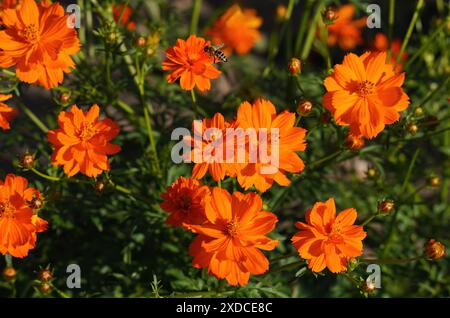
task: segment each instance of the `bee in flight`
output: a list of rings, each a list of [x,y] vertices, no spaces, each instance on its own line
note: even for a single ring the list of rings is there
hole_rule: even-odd
[[[213,45],[204,47],[204,51],[211,57],[213,57],[214,61],[214,63],[216,63],[216,59],[219,61],[223,62],[227,62],[228,60],[225,54],[220,50],[224,45],[225,44],[220,44],[215,46]]]

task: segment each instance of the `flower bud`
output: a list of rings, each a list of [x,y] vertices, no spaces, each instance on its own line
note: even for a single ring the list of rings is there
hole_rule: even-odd
[[[440,178],[437,176],[430,176],[427,180],[428,185],[432,187],[439,187],[440,185]]]
[[[412,135],[415,135],[418,131],[418,126],[414,123],[409,123],[406,127],[407,132]]]
[[[372,294],[376,289],[376,287],[373,281],[365,281],[362,286],[362,291],[368,294]]]
[[[430,259],[432,260],[436,260],[441,258],[445,256],[446,250],[445,246],[440,242],[436,241],[435,239],[431,239],[427,244],[425,251],[425,255]]]
[[[285,5],[279,4],[276,9],[276,14],[277,20],[281,21],[285,19],[286,17],[287,9]]]
[[[43,294],[48,294],[51,290],[51,284],[47,283],[48,282],[44,282],[40,284],[39,285],[39,291]]]
[[[345,144],[348,149],[355,150],[361,149],[365,144],[365,142],[362,136],[356,136],[352,134],[348,134],[345,140]]]
[[[384,214],[389,214],[394,211],[395,207],[395,204],[393,200],[384,200],[380,202],[379,201],[378,208],[379,213]]]
[[[117,34],[114,32],[110,32],[106,34],[106,42],[109,44],[115,44],[117,39]]]
[[[23,168],[28,169],[30,169],[34,167],[35,160],[34,155],[27,152],[20,158],[20,164]]]
[[[16,269],[13,267],[9,266],[4,269],[2,274],[4,279],[9,282],[9,281],[13,281],[16,277],[17,273]]]
[[[38,195],[31,200],[30,205],[32,209],[36,210],[40,210],[44,205],[44,201],[45,201],[43,196],[42,195]]]
[[[373,178],[377,176],[377,170],[375,168],[371,167],[369,167],[366,172],[366,176],[369,178]]]
[[[147,42],[146,38],[145,38],[141,36],[142,37],[139,37],[136,41],[136,45],[141,48],[145,47],[147,43]]]
[[[349,271],[353,271],[358,265],[359,263],[357,259],[358,258],[353,257],[348,260],[348,267]]]
[[[337,15],[336,9],[331,7],[329,7],[323,12],[322,16],[324,23],[328,25],[331,24],[333,24],[336,19],[338,18]]]
[[[148,49],[147,47],[146,54],[149,58],[150,57],[153,56],[156,52],[154,48],[150,47]]]
[[[423,108],[419,107],[417,107],[414,111],[414,115],[417,117],[419,117],[423,115],[424,113]]]
[[[60,95],[60,102],[63,104],[67,104],[70,100],[71,95],[69,93],[65,92]]]
[[[38,276],[40,281],[42,282],[46,282],[50,281],[53,277],[53,273],[48,269],[43,269],[39,272]]]
[[[102,178],[100,178],[96,181],[95,186],[95,190],[100,193],[104,191],[107,186],[107,182]]]
[[[309,101],[307,100],[303,100],[299,102],[297,109],[297,113],[301,116],[307,116],[311,113],[313,108],[313,104]]]
[[[288,67],[290,74],[295,75],[299,74],[301,71],[301,61],[297,58],[293,57],[295,58],[291,58],[289,62]]]

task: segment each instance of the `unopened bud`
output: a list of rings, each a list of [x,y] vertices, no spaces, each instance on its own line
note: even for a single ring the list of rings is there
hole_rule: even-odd
[[[299,74],[301,71],[301,61],[297,58],[293,57],[295,58],[291,58],[291,59],[289,62],[288,67],[290,74],[295,75]]]
[[[307,100],[302,100],[304,101],[300,101],[297,108],[297,113],[301,116],[307,116],[311,113],[313,108],[313,104],[309,101]]]
[[[328,24],[332,24],[337,18],[337,14],[335,8],[329,7],[323,12],[322,16],[324,23],[328,25]]]
[[[53,273],[48,269],[43,269],[39,272],[38,276],[40,281],[42,282],[46,282],[50,281],[53,277]]]
[[[440,242],[435,240],[436,239],[431,239],[427,244],[425,251],[425,255],[430,259],[435,260],[439,259],[445,256],[446,250],[445,246]]]
[[[71,97],[71,95],[69,93],[65,92],[60,95],[60,102],[63,104],[65,104],[69,102]]]
[[[117,38],[117,34],[114,32],[110,32],[106,34],[106,39],[107,43],[112,44],[116,43]]]
[[[285,19],[286,17],[287,9],[287,7],[281,4],[277,6],[276,11],[277,20],[281,21]]]
[[[428,185],[432,187],[439,187],[440,185],[440,178],[437,176],[430,176],[427,181]]]
[[[418,131],[418,127],[415,123],[411,123],[406,126],[406,128],[407,132],[412,135],[415,135]]]
[[[374,292],[375,292],[376,288],[374,282],[370,281],[365,281],[363,284],[362,288],[363,292],[368,293],[366,294],[370,294]]]
[[[379,213],[385,214],[389,214],[394,211],[395,207],[395,204],[393,200],[382,200],[378,205],[378,209]]]
[[[414,115],[417,117],[419,117],[423,115],[424,113],[423,108],[419,107],[417,107],[414,111]]]
[[[136,41],[136,45],[141,48],[145,47],[147,43],[147,42],[146,38],[142,37],[139,37]]]
[[[10,266],[7,266],[3,271],[2,275],[5,280],[9,282],[9,281],[13,281],[16,278],[17,272],[15,268]]]
[[[25,153],[20,159],[20,163],[23,168],[28,169],[33,168],[34,166],[35,160],[34,155],[29,153]]]
[[[39,285],[39,291],[43,294],[48,294],[51,290],[51,284],[47,283],[48,282],[44,282],[40,284]]]
[[[369,178],[373,178],[377,176],[377,170],[375,168],[371,167],[369,167],[366,172],[366,176]]]
[[[95,190],[100,193],[104,191],[107,185],[107,182],[102,178],[100,178],[96,181],[95,186]]]
[[[30,206],[35,210],[40,210],[44,205],[44,197],[41,195],[38,196],[32,199],[31,203],[30,201]]]

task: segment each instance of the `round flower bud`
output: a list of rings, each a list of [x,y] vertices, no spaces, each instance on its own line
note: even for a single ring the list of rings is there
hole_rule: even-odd
[[[414,111],[414,115],[417,117],[419,117],[423,115],[424,113],[423,108],[419,107],[417,107]]]
[[[301,71],[301,61],[297,58],[293,57],[295,58],[291,58],[291,59],[289,62],[288,67],[290,74],[295,75],[299,74]]]
[[[279,4],[276,9],[276,12],[277,20],[281,21],[285,19],[286,17],[287,9],[285,5]]]
[[[31,205],[32,209],[37,210],[41,209],[44,205],[44,198],[43,196],[40,196],[33,198],[31,202],[30,203],[30,207]]]
[[[136,45],[141,48],[145,47],[147,43],[147,42],[146,38],[142,37],[139,37],[136,41]]]
[[[415,135],[418,131],[418,127],[415,123],[411,123],[406,126],[406,128],[407,132],[412,135]]]
[[[302,100],[304,101],[300,101],[297,108],[297,113],[301,116],[307,116],[311,113],[313,108],[313,104],[309,101],[307,100]]]
[[[96,181],[95,186],[95,190],[100,193],[104,191],[107,185],[107,182],[102,178],[100,178]]]
[[[370,281],[365,281],[362,286],[363,293],[364,292],[368,294],[372,294],[371,293],[375,292],[376,288],[374,282]]]
[[[430,259],[432,260],[436,260],[441,258],[445,256],[446,250],[445,246],[440,242],[436,241],[435,239],[431,239],[427,244],[425,251],[425,255]]]
[[[440,178],[437,176],[430,176],[427,181],[428,185],[432,187],[439,187],[440,185]]]
[[[332,24],[337,18],[337,14],[335,9],[331,7],[329,7],[323,12],[322,17],[325,24]]]
[[[378,208],[379,213],[386,214],[388,214],[394,211],[395,207],[395,204],[393,200],[384,200],[380,202],[379,201]]]
[[[65,104],[69,102],[70,101],[70,97],[71,97],[69,93],[65,92],[61,94],[60,97],[60,102],[63,104]]]
[[[106,34],[106,39],[107,43],[112,44],[114,44],[116,42],[117,38],[117,34],[114,32],[110,32]]]
[[[369,167],[366,172],[366,176],[369,178],[373,178],[377,176],[377,170],[375,168],[371,167]]]
[[[53,275],[51,271],[47,269],[43,269],[39,272],[38,276],[40,281],[42,282],[46,282],[50,281],[53,277]]]
[[[4,279],[7,281],[11,281],[15,279],[17,274],[16,268],[9,266],[4,269],[2,274]]]
[[[362,149],[360,148],[364,147],[365,143],[364,139],[360,136],[356,136],[351,134],[348,134],[345,140],[345,145],[348,149],[355,150]]]
[[[51,291],[51,287],[52,288],[50,284],[46,282],[44,282],[39,285],[39,291],[43,294],[47,294]]]
[[[34,155],[29,153],[25,153],[20,159],[20,163],[23,168],[28,169],[33,168],[35,161]]]
[[[154,55],[156,51],[155,50],[154,48],[150,47],[148,49],[147,47],[146,54],[149,58],[150,57]]]

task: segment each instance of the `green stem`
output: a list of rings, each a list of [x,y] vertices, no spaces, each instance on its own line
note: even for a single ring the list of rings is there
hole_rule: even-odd
[[[22,110],[33,122],[42,132],[47,133],[49,130],[47,126],[22,102],[19,102],[19,106]]]
[[[266,276],[270,274],[277,273],[284,271],[293,269],[305,264],[305,261],[303,260],[299,260],[301,261],[298,261],[281,266],[277,268],[272,269],[260,276],[262,276],[262,277]]]
[[[311,169],[313,167],[318,166],[322,163],[340,155],[343,151],[342,149],[339,150],[334,152],[320,159],[313,162],[308,165],[310,168],[308,169]]]
[[[301,14],[301,20],[299,26],[295,43],[295,49],[294,51],[296,55],[300,55],[300,50],[301,46],[306,30],[306,26],[310,13],[314,1],[310,0],[307,0],[305,7],[305,9]]]
[[[374,214],[364,221],[361,225],[362,227],[366,226],[374,219],[379,215],[379,213],[375,213],[377,214]]]
[[[149,111],[146,105],[144,105],[144,114],[147,132],[151,148],[154,153],[155,154],[152,154],[156,156],[156,161],[160,162],[159,161],[157,157],[156,144],[155,144],[151,122],[150,118]]]
[[[388,44],[387,61],[385,62],[390,63],[391,51],[392,42],[394,21],[395,13],[395,0],[389,0],[389,11],[388,30]]]
[[[11,255],[10,254],[6,254],[5,257],[6,266],[9,267],[13,267],[13,259]]]
[[[200,14],[201,7],[202,3],[202,0],[194,0],[193,8],[192,10],[192,14],[189,32],[191,33],[189,34],[196,34],[197,32],[198,25]]]
[[[384,265],[382,264],[389,265],[401,265],[420,260],[426,258],[423,256],[416,256],[416,257],[404,259],[393,258],[379,259],[360,259],[361,264],[362,263],[373,264],[377,264]]]
[[[71,298],[71,297],[59,289],[55,286],[53,285],[55,284],[50,283],[50,284],[54,291],[56,291],[56,292],[60,297],[65,298]]]
[[[277,54],[280,47],[281,42],[288,27],[292,13],[294,5],[296,1],[294,0],[289,0],[288,7],[287,5],[286,15],[284,19],[283,18],[283,23],[279,34],[278,35],[278,41],[277,41],[272,44],[277,44],[272,46],[269,50],[269,56],[268,60],[269,60],[268,64],[272,64],[271,63],[273,59]]]
[[[302,98],[305,98],[306,96],[305,92],[302,87],[298,73],[296,76],[295,74],[295,78],[296,84],[302,95]]]
[[[422,8],[424,4],[424,0],[418,0],[414,13],[407,31],[405,38],[403,42],[399,53],[396,59],[396,64],[398,65],[405,50],[408,44],[410,39],[416,22],[419,16],[420,11]]]
[[[41,172],[34,168],[30,168],[30,172],[31,171],[37,175],[41,177],[50,181],[57,182],[61,181],[61,178],[50,176]]]
[[[433,32],[425,43],[417,50],[415,50],[415,52],[411,57],[407,59],[404,69],[408,69],[411,64],[428,49],[431,45],[433,45],[435,39],[439,34],[447,25],[448,22],[444,21],[443,21],[439,27]],[[446,20],[449,21],[449,19]]]
[[[450,75],[444,80],[446,81],[441,82],[440,85],[426,96],[425,96],[423,100],[417,104],[417,106],[412,109],[414,109],[417,107],[422,107],[433,98],[433,97],[442,87],[446,87],[447,85],[450,81]]]
[[[116,102],[117,104],[122,110],[131,115],[135,115],[135,111],[131,108],[132,107],[123,101],[119,99]]]
[[[411,176],[412,171],[416,162],[418,156],[420,152],[420,148],[417,148],[412,158],[406,174],[400,191],[400,195],[402,195],[406,189],[408,183]]]
[[[306,60],[309,55],[315,35],[317,29],[316,28],[318,22],[323,8],[323,0],[320,0],[318,4],[311,25],[307,34],[305,43],[300,57],[302,61]]]
[[[327,65],[327,70],[328,72],[331,68],[331,59],[330,50],[328,44],[328,27],[329,26],[325,25],[323,38],[325,50],[325,57]]]
[[[1,72],[9,76],[11,76],[16,77],[16,73],[6,69],[2,69],[0,72]]]
[[[194,89],[190,89],[191,97],[193,104],[194,120],[197,119],[198,113],[197,101],[196,96]]]

